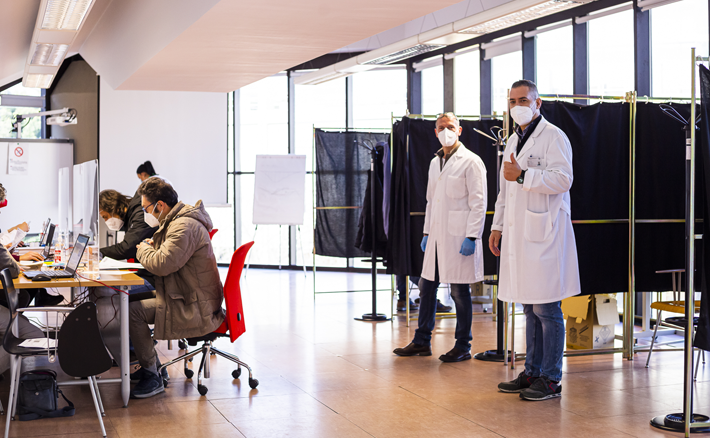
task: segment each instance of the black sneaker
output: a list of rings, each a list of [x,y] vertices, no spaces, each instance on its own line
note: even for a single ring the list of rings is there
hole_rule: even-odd
[[[511,381],[507,382],[503,382],[498,385],[499,391],[506,393],[518,393],[525,389],[529,387],[539,378],[527,375],[524,371],[519,374],[517,378]]]
[[[554,398],[561,397],[561,384],[550,381],[547,377],[539,377],[530,387],[525,389],[520,392],[520,398],[525,400],[534,401],[540,401]]]
[[[424,346],[416,344],[412,342],[403,348],[398,348],[393,351],[395,355],[404,356],[432,356],[431,346]]]
[[[130,374],[130,383],[138,383],[144,376],[147,371],[141,367],[136,371]],[[161,376],[164,380],[169,381],[170,377],[168,373],[167,366],[161,370]],[[156,364],[159,369],[161,365],[159,361]]]
[[[131,392],[131,398],[148,398],[157,395],[165,390],[162,377],[147,371],[144,371],[143,377]]]

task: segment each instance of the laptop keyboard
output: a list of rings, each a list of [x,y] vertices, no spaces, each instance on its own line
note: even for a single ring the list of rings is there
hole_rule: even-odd
[[[26,275],[31,278],[37,275],[42,274],[46,275],[52,278],[71,278],[74,276],[73,275],[66,271],[60,270],[62,271],[53,271],[49,270],[51,271],[40,271],[36,274],[32,273],[26,273]]]

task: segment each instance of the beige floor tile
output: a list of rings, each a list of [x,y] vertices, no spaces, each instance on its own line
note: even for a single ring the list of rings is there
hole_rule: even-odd
[[[371,438],[371,435],[358,426],[342,416],[336,415],[332,416],[301,416],[293,418],[271,419],[265,419],[242,421],[235,424],[241,433],[248,438],[281,438],[285,437],[296,438]]]
[[[302,417],[331,416],[336,415],[333,411],[310,395],[306,394],[292,394],[288,395],[268,396],[261,397],[217,400],[211,401],[216,409],[229,421],[235,424],[245,421],[250,421],[270,419],[284,419]]]

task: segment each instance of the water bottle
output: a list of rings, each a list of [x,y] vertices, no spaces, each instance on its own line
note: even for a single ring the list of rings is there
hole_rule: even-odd
[[[64,233],[60,233],[60,235],[56,243],[54,253],[54,263],[61,263],[63,259]]]

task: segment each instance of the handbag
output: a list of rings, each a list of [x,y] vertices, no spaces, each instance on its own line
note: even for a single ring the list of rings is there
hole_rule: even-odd
[[[27,421],[45,418],[52,418],[73,416],[75,413],[75,408],[73,403],[67,399],[58,387],[56,379],[56,372],[44,369],[39,369],[22,373],[20,377],[18,392],[18,397],[16,413],[16,418],[22,421]],[[68,406],[58,409],[58,398],[59,394],[67,402]]]

